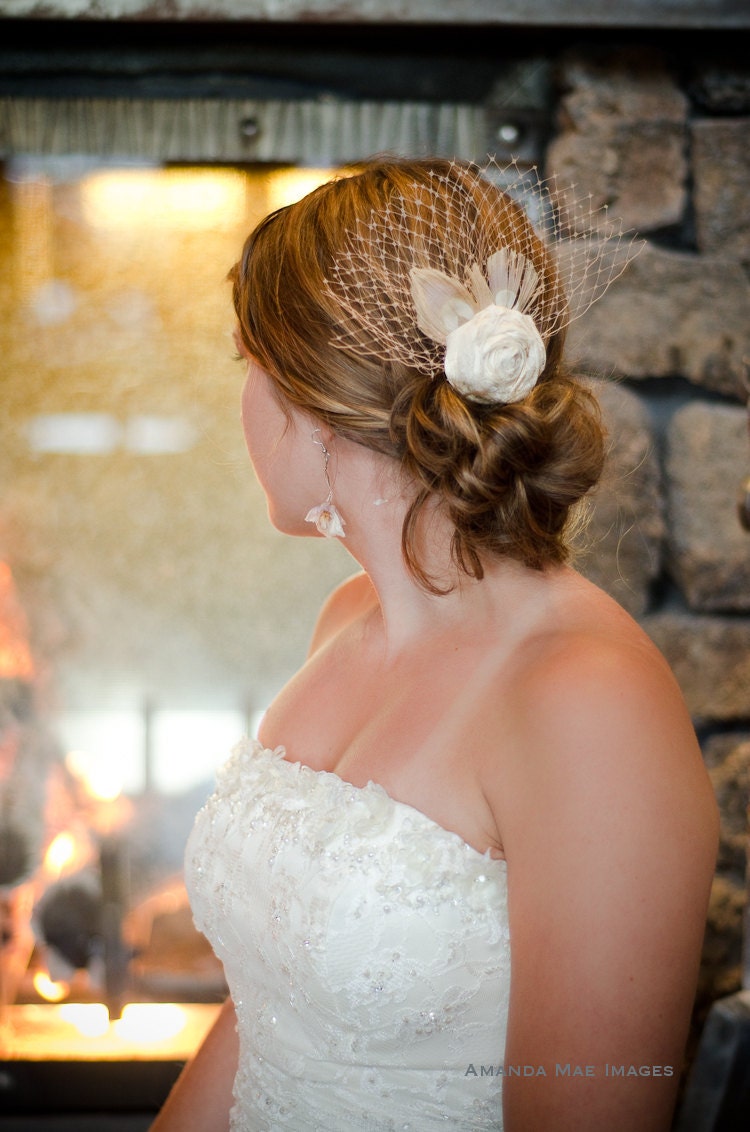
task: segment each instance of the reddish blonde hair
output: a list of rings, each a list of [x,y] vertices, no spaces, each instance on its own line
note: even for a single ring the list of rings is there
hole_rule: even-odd
[[[375,360],[333,344],[344,318],[336,299],[333,266],[345,253],[348,235],[397,192],[407,208],[421,187],[454,178],[462,193],[446,193],[440,216],[446,245],[461,225],[471,224],[479,246],[494,250],[500,245],[528,249],[543,286],[542,302],[550,310],[561,301],[556,266],[535,234],[522,208],[502,191],[477,190],[476,171],[468,165],[440,160],[391,159],[370,162],[359,172],[321,186],[299,202],[269,215],[248,237],[241,258],[230,274],[240,333],[249,352],[272,377],[282,400],[326,423],[338,434],[395,459],[417,487],[403,526],[402,547],[409,569],[427,589],[440,593],[421,565],[419,555],[419,517],[428,499],[440,500],[453,526],[453,556],[460,568],[472,577],[482,578],[484,561],[493,556],[513,558],[536,570],[568,559],[571,510],[600,478],[604,455],[603,431],[595,397],[561,368],[564,331],[555,332],[547,344],[547,361],[536,386],[520,403],[483,406],[466,400],[439,374],[431,379],[403,365]]]

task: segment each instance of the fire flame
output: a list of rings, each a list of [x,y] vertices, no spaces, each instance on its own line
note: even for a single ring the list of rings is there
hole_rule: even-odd
[[[35,675],[33,663],[28,643],[26,622],[17,597],[10,568],[7,563],[0,561],[0,678],[31,681]]]
[[[122,776],[119,768],[84,751],[74,750],[68,753],[65,760],[68,770],[81,781],[90,797],[103,802],[115,801],[122,792]]]
[[[43,858],[43,871],[45,884],[52,884],[65,875],[71,875],[88,864],[92,860],[93,852],[91,840],[86,829],[76,821],[55,835],[47,847]]]
[[[84,805],[89,828],[98,835],[107,835],[123,829],[133,817],[133,802],[123,794],[123,779],[120,767],[108,760],[103,752],[92,752],[81,750],[70,750],[65,758],[65,767],[82,790],[85,798]]]
[[[109,1031],[117,1038],[136,1047],[168,1041],[174,1038],[184,1030],[187,1024],[187,1012],[179,1005],[172,1003],[128,1003],[119,1018],[111,1022],[107,1005],[100,1003],[69,1003],[60,1007],[60,1016],[85,1037],[96,1038],[104,1036]]]
[[[118,1036],[127,1041],[139,1044],[166,1041],[175,1037],[185,1028],[187,1021],[186,1012],[179,1005],[171,1003],[130,1003],[124,1007],[121,1018],[114,1022],[113,1026]]]
[[[110,1022],[108,1008],[102,1003],[69,1003],[60,1007],[60,1014],[63,1019],[73,1025],[78,1032],[85,1037],[95,1038],[104,1036],[109,1029]]]
[[[71,831],[63,831],[56,836],[50,844],[46,852],[44,862],[45,868],[59,876],[67,866],[72,863],[76,855],[76,841]]]
[[[37,971],[33,977],[33,985],[39,996],[49,1002],[55,1003],[60,1002],[66,997],[69,992],[69,984],[61,981],[57,982],[52,980],[46,971]]]
[[[213,1024],[221,1007],[215,1004],[133,1003],[126,1006],[121,1019],[110,1023],[106,1005],[90,1003],[16,1005],[8,1008],[12,1015],[10,1030],[6,1034],[0,1027],[0,1056],[14,1060],[68,1062],[126,1060],[187,1060],[195,1053]],[[12,1042],[2,1043],[12,1033]]]

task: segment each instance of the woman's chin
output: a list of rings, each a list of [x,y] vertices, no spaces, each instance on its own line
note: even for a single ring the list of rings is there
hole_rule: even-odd
[[[268,508],[268,517],[271,524],[276,531],[284,535],[295,537],[310,537],[323,538],[314,523],[305,522],[304,518],[281,514],[270,508]]]

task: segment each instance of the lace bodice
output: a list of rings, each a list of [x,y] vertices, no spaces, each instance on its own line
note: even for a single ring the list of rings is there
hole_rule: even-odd
[[[373,782],[359,789],[333,774],[286,761],[283,748],[269,751],[256,742],[244,741],[219,773],[217,790],[198,815],[186,852],[186,880],[197,927],[207,935],[222,963],[237,1012],[240,1052],[231,1127],[234,1132],[289,1130],[296,1132],[429,1132],[441,1126],[456,1132],[501,1131],[501,1077],[509,994],[510,962],[505,863],[481,854],[413,807],[395,800]]]

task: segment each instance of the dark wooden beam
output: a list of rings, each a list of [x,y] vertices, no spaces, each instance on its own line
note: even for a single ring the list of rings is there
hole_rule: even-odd
[[[746,0],[556,0],[1,0],[0,14],[19,18],[145,20],[165,22],[202,21],[353,24],[374,25],[385,22],[399,25],[546,26],[588,28],[600,27],[677,28],[750,28],[750,11]]]

